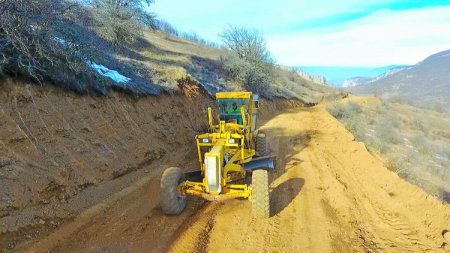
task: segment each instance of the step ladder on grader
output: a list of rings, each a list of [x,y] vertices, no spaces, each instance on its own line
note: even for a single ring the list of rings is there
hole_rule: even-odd
[[[163,212],[170,215],[177,215],[185,209],[187,196],[196,196],[212,201],[234,198],[245,198],[252,201],[252,212],[255,217],[262,218],[268,218],[270,214],[268,180],[268,170],[274,169],[274,159],[267,156],[268,152],[266,136],[256,129],[256,124],[259,106],[259,96],[250,92],[222,92],[216,94],[218,116],[215,125],[212,108],[208,108],[209,132],[195,136],[200,170],[194,172],[184,173],[179,167],[172,167],[165,170],[160,183],[161,191],[161,204]],[[241,183],[251,176],[251,184]]]

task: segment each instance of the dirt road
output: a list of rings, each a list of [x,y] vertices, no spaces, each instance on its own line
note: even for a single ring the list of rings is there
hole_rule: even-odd
[[[210,203],[190,198],[186,211],[180,216],[173,217],[162,215],[159,206],[159,180],[162,170],[156,171],[129,187],[88,210],[72,222],[65,224],[48,237],[16,250],[27,252],[150,252],[371,252],[448,252],[450,242],[446,243],[442,233],[450,228],[450,205],[442,203],[416,187],[406,182],[387,169],[365,149],[364,145],[353,141],[353,136],[321,107],[307,109],[298,109],[281,114],[262,125],[270,137],[270,147],[273,154],[277,156],[277,170],[270,175],[271,218],[264,220],[251,219],[251,202],[244,200],[234,200],[218,203]]]

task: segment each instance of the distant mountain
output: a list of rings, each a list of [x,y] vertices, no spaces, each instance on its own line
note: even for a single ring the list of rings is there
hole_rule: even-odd
[[[404,100],[414,105],[427,108],[450,112],[450,49],[430,56],[421,62],[413,66],[402,68],[398,70],[379,77],[363,85],[359,85],[352,87],[346,88],[355,94],[362,95],[377,95],[386,98],[396,98]]]
[[[375,77],[356,77],[348,79],[344,81],[342,87],[346,88],[350,87],[354,87],[354,86],[367,84],[372,83],[393,74],[410,67],[410,66],[405,65],[405,66],[401,65],[397,66],[393,65],[388,67],[382,68],[387,71]]]
[[[375,78],[369,77],[355,77],[348,79],[344,81],[342,87],[344,88],[353,87],[358,85],[362,85],[368,83],[374,79]]]
[[[393,65],[394,66],[374,67],[353,67],[331,66],[300,66],[296,68],[301,71],[306,72],[313,75],[320,75],[325,77],[328,84],[337,87],[342,87],[345,81],[352,78],[358,77],[373,78],[378,76],[382,74],[391,69],[398,67],[399,66]]]

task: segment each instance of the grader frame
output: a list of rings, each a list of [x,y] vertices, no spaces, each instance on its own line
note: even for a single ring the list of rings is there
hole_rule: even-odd
[[[162,200],[163,211],[169,214],[179,214],[184,208],[186,196],[197,196],[212,201],[223,200],[233,198],[245,198],[253,201],[255,206],[262,206],[255,216],[269,217],[267,171],[274,168],[273,158],[267,156],[267,144],[265,135],[256,131],[257,112],[259,108],[259,97],[251,92],[223,92],[215,94],[218,106],[217,124],[214,124],[213,109],[208,107],[208,133],[201,134],[196,136],[197,153],[200,170],[188,173],[181,173],[179,168],[169,168],[164,174],[161,182]],[[258,174],[259,180],[252,179],[252,185],[235,182],[242,181],[251,174]],[[255,181],[262,182],[263,185],[255,185]],[[164,178],[170,178],[173,182],[169,183]],[[175,190],[169,188],[175,186]]]

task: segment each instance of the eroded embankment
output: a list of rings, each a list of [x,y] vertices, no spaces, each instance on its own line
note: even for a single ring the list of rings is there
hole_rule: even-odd
[[[7,83],[2,85],[0,93],[0,188],[0,233],[19,231],[22,227],[47,225],[58,226],[59,220],[70,216],[72,211],[76,211],[97,202],[111,191],[115,191],[113,186],[104,186],[103,194],[80,197],[75,206],[65,208],[70,200],[85,190],[122,177],[132,172],[141,170],[177,152],[184,153],[191,147],[187,144],[192,142],[192,137],[205,129],[204,110],[212,101],[196,87],[189,90],[187,96],[172,96],[150,97],[135,99],[115,92],[105,99],[68,93],[57,89]],[[3,235],[0,240],[0,248],[4,247],[5,243]],[[26,237],[33,237],[33,234],[17,234]]]

